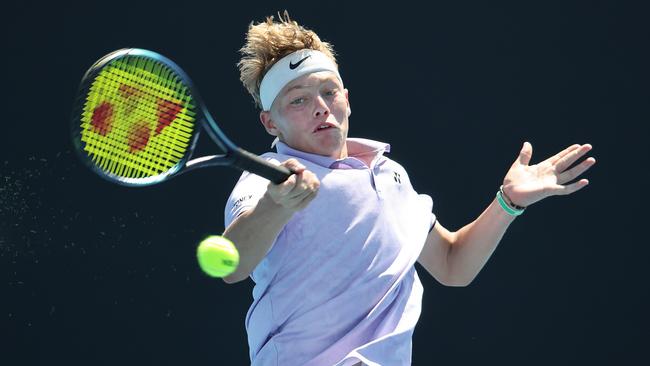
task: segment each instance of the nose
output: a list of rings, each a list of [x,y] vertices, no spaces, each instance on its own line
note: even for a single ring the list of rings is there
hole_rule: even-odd
[[[314,117],[317,117],[328,116],[330,112],[330,110],[327,104],[323,98],[319,96],[319,97],[316,98],[315,102]]]

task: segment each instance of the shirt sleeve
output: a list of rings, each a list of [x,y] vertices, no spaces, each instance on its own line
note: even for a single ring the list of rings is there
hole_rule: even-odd
[[[432,199],[429,195],[425,194],[419,194],[419,199],[422,204],[425,208],[424,210],[429,216],[429,231],[430,233],[433,229],[437,221],[437,217],[433,211],[433,203]]]
[[[229,197],[226,204],[224,214],[224,227],[226,228],[240,215],[255,207],[260,198],[265,194],[269,181],[265,178],[259,176],[245,171],[240,177]],[[261,156],[272,163],[280,164],[278,160],[265,156]]]

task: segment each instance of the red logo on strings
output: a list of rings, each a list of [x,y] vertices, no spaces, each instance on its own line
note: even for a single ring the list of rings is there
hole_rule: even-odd
[[[103,102],[98,106],[94,109],[92,117],[90,122],[94,131],[99,134],[103,136],[107,135],[111,131],[112,127],[113,115],[113,108],[111,104],[107,102]]]

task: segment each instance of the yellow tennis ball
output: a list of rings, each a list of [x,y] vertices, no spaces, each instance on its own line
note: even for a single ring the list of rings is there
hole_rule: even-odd
[[[210,276],[215,277],[224,277],[235,271],[239,263],[239,254],[233,243],[228,239],[222,236],[212,235],[201,241],[197,249],[197,257],[199,265],[204,272]]]

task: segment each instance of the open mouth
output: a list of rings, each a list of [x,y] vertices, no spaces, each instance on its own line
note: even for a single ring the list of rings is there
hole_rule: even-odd
[[[336,127],[332,124],[327,123],[323,123],[323,124],[318,125],[314,131],[312,132],[318,132],[323,131],[334,128]]]

